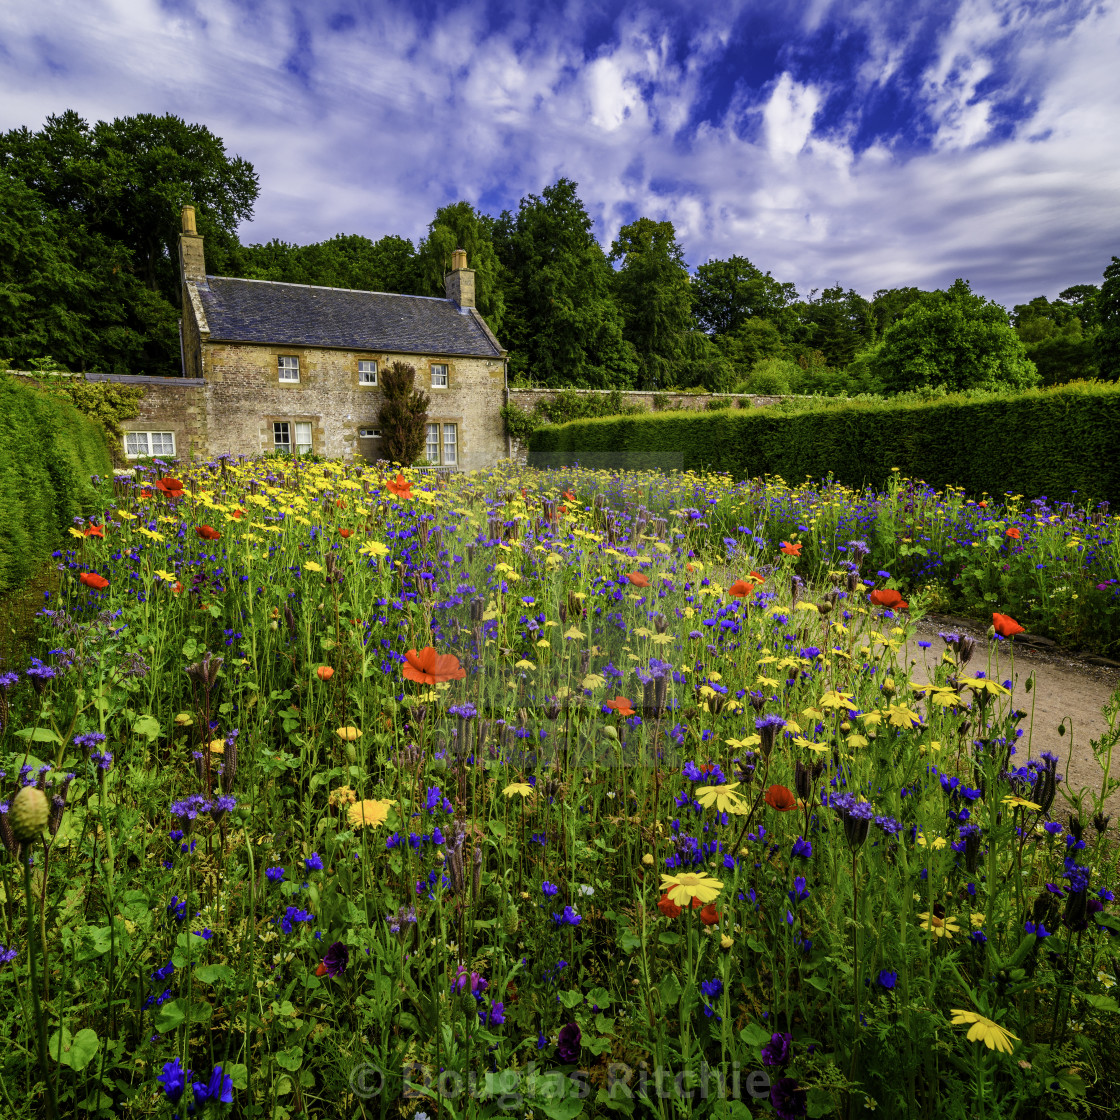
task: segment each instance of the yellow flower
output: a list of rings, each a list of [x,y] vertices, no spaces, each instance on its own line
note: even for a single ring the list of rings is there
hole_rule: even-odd
[[[670,900],[680,906],[689,906],[694,898],[704,904],[715,901],[723,887],[723,882],[710,878],[707,873],[683,872],[672,876],[661,874],[661,889],[667,892]]]
[[[1042,808],[1040,805],[1018,795],[1009,795],[1002,798],[1002,803],[1017,808],[1021,807],[1029,810],[1038,811]]]
[[[934,933],[937,938],[946,937],[951,938],[953,934],[961,932],[960,928],[955,918],[950,917],[942,918],[929,912],[918,915],[922,922],[921,928]]]
[[[721,938],[721,949],[728,950],[733,946],[734,942],[730,936],[724,934]]]
[[[352,828],[359,829],[365,826],[376,827],[386,822],[388,809],[394,802],[387,799],[377,800],[367,799],[350,805],[348,812],[349,821]]]
[[[303,564],[303,568],[308,571],[314,572],[318,572],[322,571],[322,567],[317,563],[313,561],[308,561]]]
[[[699,787],[696,791],[696,798],[703,808],[710,808],[714,804],[717,812],[727,812],[740,815],[747,811],[746,805],[736,792],[739,782]]]
[[[519,795],[523,798],[528,798],[534,796],[534,788],[529,784],[525,782],[513,782],[506,786],[502,792],[505,797],[512,799],[515,795]]]
[[[347,725],[336,729],[335,733],[345,742],[351,742],[355,741],[361,736],[362,732],[357,728],[351,725]]]
[[[343,805],[350,805],[354,803],[356,799],[355,793],[351,787],[346,786],[339,787],[332,791],[329,796],[329,802],[332,807]]]
[[[1015,1036],[993,1021],[976,1013],[958,1009],[952,1009],[952,1026],[971,1025],[966,1038],[971,1041],[983,1041],[988,1048],[1010,1054],[1014,1051],[1013,1042],[1019,1040]]]
[[[654,863],[654,856],[650,853],[645,853],[642,858],[642,863],[647,866],[652,866]]]

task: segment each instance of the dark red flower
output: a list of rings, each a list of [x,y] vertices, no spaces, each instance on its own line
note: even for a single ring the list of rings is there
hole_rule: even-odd
[[[165,477],[157,480],[154,486],[169,497],[181,497],[183,492],[183,484],[181,480],[171,477]]]
[[[347,528],[339,528],[339,534],[345,539],[349,538],[352,534],[352,530]]]
[[[707,903],[700,911],[700,919],[704,924],[709,926],[717,924],[721,918],[721,914],[716,908],[714,903]]]
[[[566,1064],[574,1064],[579,1061],[581,1050],[581,1030],[578,1024],[574,1022],[570,1022],[560,1029],[558,1040],[557,1049],[558,1058]]]
[[[80,582],[88,587],[97,590],[101,590],[108,586],[109,581],[103,577],[95,573],[88,573],[84,572],[79,575]]]
[[[196,526],[195,531],[199,538],[203,540],[213,541],[220,539],[221,534],[215,529],[207,524]]]
[[[325,976],[336,977],[340,975],[346,970],[349,960],[349,952],[347,946],[341,942],[334,942],[329,948],[322,961],[316,970],[316,976]]]
[[[873,590],[869,595],[870,603],[890,609],[908,610],[908,604],[897,590],[891,589]]]
[[[662,914],[671,919],[679,917],[681,911],[681,907],[670,899],[667,893],[662,895],[657,905]]]
[[[796,800],[793,793],[786,787],[776,784],[770,786],[765,795],[765,800],[768,805],[776,810],[783,812],[793,810],[796,806]]]

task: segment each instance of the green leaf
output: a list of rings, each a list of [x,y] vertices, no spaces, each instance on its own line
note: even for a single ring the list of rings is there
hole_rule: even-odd
[[[492,819],[487,822],[487,826],[494,835],[500,838],[506,838],[506,827],[503,821]]]
[[[148,739],[149,743],[154,742],[161,735],[161,727],[159,721],[150,715],[144,715],[137,720],[133,725],[133,731],[135,734],[142,735]]]
[[[178,1027],[185,1019],[185,1012],[179,1000],[172,1000],[164,1004],[160,1009],[155,1020],[155,1027],[158,1033],[165,1033]]]
[[[567,990],[559,994],[560,1001],[569,1010],[574,1008],[583,1002],[583,994],[576,990]]]
[[[740,1038],[749,1046],[763,1046],[770,1042],[771,1033],[755,1023],[748,1023],[739,1033]]]
[[[1114,997],[1101,994],[1088,994],[1081,996],[1087,1003],[1096,1010],[1108,1012],[1116,1012],[1120,1011],[1120,1007]]]
[[[83,1070],[95,1056],[99,1047],[99,1040],[95,1032],[88,1028],[82,1029],[73,1037],[67,1028],[54,1032],[48,1042],[48,1052],[53,1059],[77,1071]]]
[[[247,1066],[242,1063],[228,1065],[224,1067],[224,1072],[231,1078],[234,1089],[245,1090],[248,1084],[248,1075]]]
[[[668,931],[664,931],[659,934],[658,939],[661,944],[672,946],[680,943],[681,939],[681,935],[677,933]]]
[[[624,932],[620,935],[619,942],[621,949],[626,953],[631,953],[638,949],[642,943],[641,937],[629,930]]]
[[[233,970],[226,964],[212,964],[210,965],[201,965],[196,968],[194,974],[196,979],[205,984],[211,984],[220,980],[227,983],[232,982],[234,975]]]
[[[588,1003],[592,1005],[597,1005],[602,1008],[606,1008],[610,1006],[612,1002],[612,998],[609,992],[604,988],[598,987],[592,989],[587,996]]]
[[[675,1005],[680,997],[681,993],[681,986],[675,972],[668,972],[663,978],[659,987],[663,1005],[667,1008]]]
[[[282,1068],[291,1072],[298,1070],[302,1064],[303,1060],[303,1051],[302,1047],[296,1046],[294,1047],[280,1051],[275,1056],[276,1062]]]
[[[109,926],[89,926],[82,931],[82,943],[75,956],[76,963],[84,963],[108,953],[111,947],[111,930]]]
[[[820,1087],[815,1087],[808,1090],[806,1100],[807,1116],[811,1118],[820,1118],[833,1114],[837,1108],[838,1102],[828,1090]]]
[[[36,727],[34,728],[25,728],[15,732],[16,737],[33,742],[45,742],[57,744],[61,744],[61,739],[52,729],[43,727]]]
[[[583,1112],[583,1101],[576,1096],[562,1099],[556,1101],[538,1098],[532,1102],[534,1111],[538,1109],[551,1120],[572,1120]]]

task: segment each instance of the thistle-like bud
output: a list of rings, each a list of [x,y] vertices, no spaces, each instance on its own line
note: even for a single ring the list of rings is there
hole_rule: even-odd
[[[644,714],[649,715],[653,715],[656,705],[656,681],[652,678],[644,683],[643,690],[643,702]]]
[[[826,599],[816,603],[819,614],[823,617],[827,617],[831,612],[833,605],[831,602]]]
[[[221,785],[224,792],[229,795],[237,771],[238,763],[238,751],[235,743],[227,741],[221,778]]]
[[[859,572],[855,570],[851,570],[847,573],[846,588],[849,595],[855,594],[859,588],[860,582]]]
[[[567,603],[562,603],[558,609],[558,615],[561,625],[566,625],[568,614]]]
[[[285,621],[288,627],[290,634],[294,636],[297,628],[296,619],[290,607],[286,604],[284,608],[284,613]]]
[[[975,650],[976,644],[975,639],[967,635],[963,635],[960,639],[958,645],[958,655],[959,663],[963,666],[967,664],[971,659]]]
[[[481,874],[483,855],[482,848],[476,845],[474,849],[473,856],[472,889],[472,897],[477,898],[480,890]]]
[[[979,829],[968,834],[965,840],[964,852],[966,869],[970,875],[975,874],[979,864],[981,837]]]
[[[812,778],[810,769],[802,762],[798,760],[795,766],[795,790],[798,797],[803,800],[807,800],[811,797],[812,783]]]
[[[846,838],[851,848],[856,848],[862,845],[867,839],[871,822],[869,818],[849,814],[844,817],[844,829]]]
[[[657,634],[664,634],[667,630],[668,626],[668,622],[664,615],[658,614],[654,620],[654,626]]]
[[[656,713],[659,717],[664,714],[667,704],[667,693],[668,679],[665,675],[656,679],[655,686],[655,709]]]
[[[1087,912],[1087,891],[1083,889],[1078,891],[1073,891],[1068,894],[1065,909],[1062,920],[1066,927],[1072,931],[1078,931],[1085,928]]]
[[[6,850],[14,856],[18,858],[19,843],[15,838],[9,820],[9,806],[5,804],[0,807],[0,838]]]
[[[12,800],[9,812],[11,819],[11,828],[15,839],[24,841],[33,839],[39,835],[47,824],[50,810],[47,798],[43,791],[34,786],[24,786]]]
[[[1032,909],[1032,918],[1035,923],[1053,924],[1057,913],[1058,905],[1055,896],[1045,891],[1035,899]]]
[[[1070,815],[1069,820],[1068,827],[1071,835],[1073,835],[1075,842],[1081,842],[1084,826],[1079,816]]]
[[[1098,810],[1095,814],[1092,821],[1093,826],[1098,834],[1102,834],[1108,830],[1110,819],[1110,814],[1106,814]]]

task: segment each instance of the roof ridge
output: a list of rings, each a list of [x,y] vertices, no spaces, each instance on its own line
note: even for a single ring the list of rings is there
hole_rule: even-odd
[[[325,291],[355,293],[365,295],[380,295],[411,299],[421,299],[444,303],[452,303],[446,297],[424,296],[405,293],[394,293],[377,291],[365,289],[354,289],[340,288],[323,285],[300,284],[299,283],[213,275],[207,274],[207,283],[211,280],[232,280],[246,283],[293,287]]]

